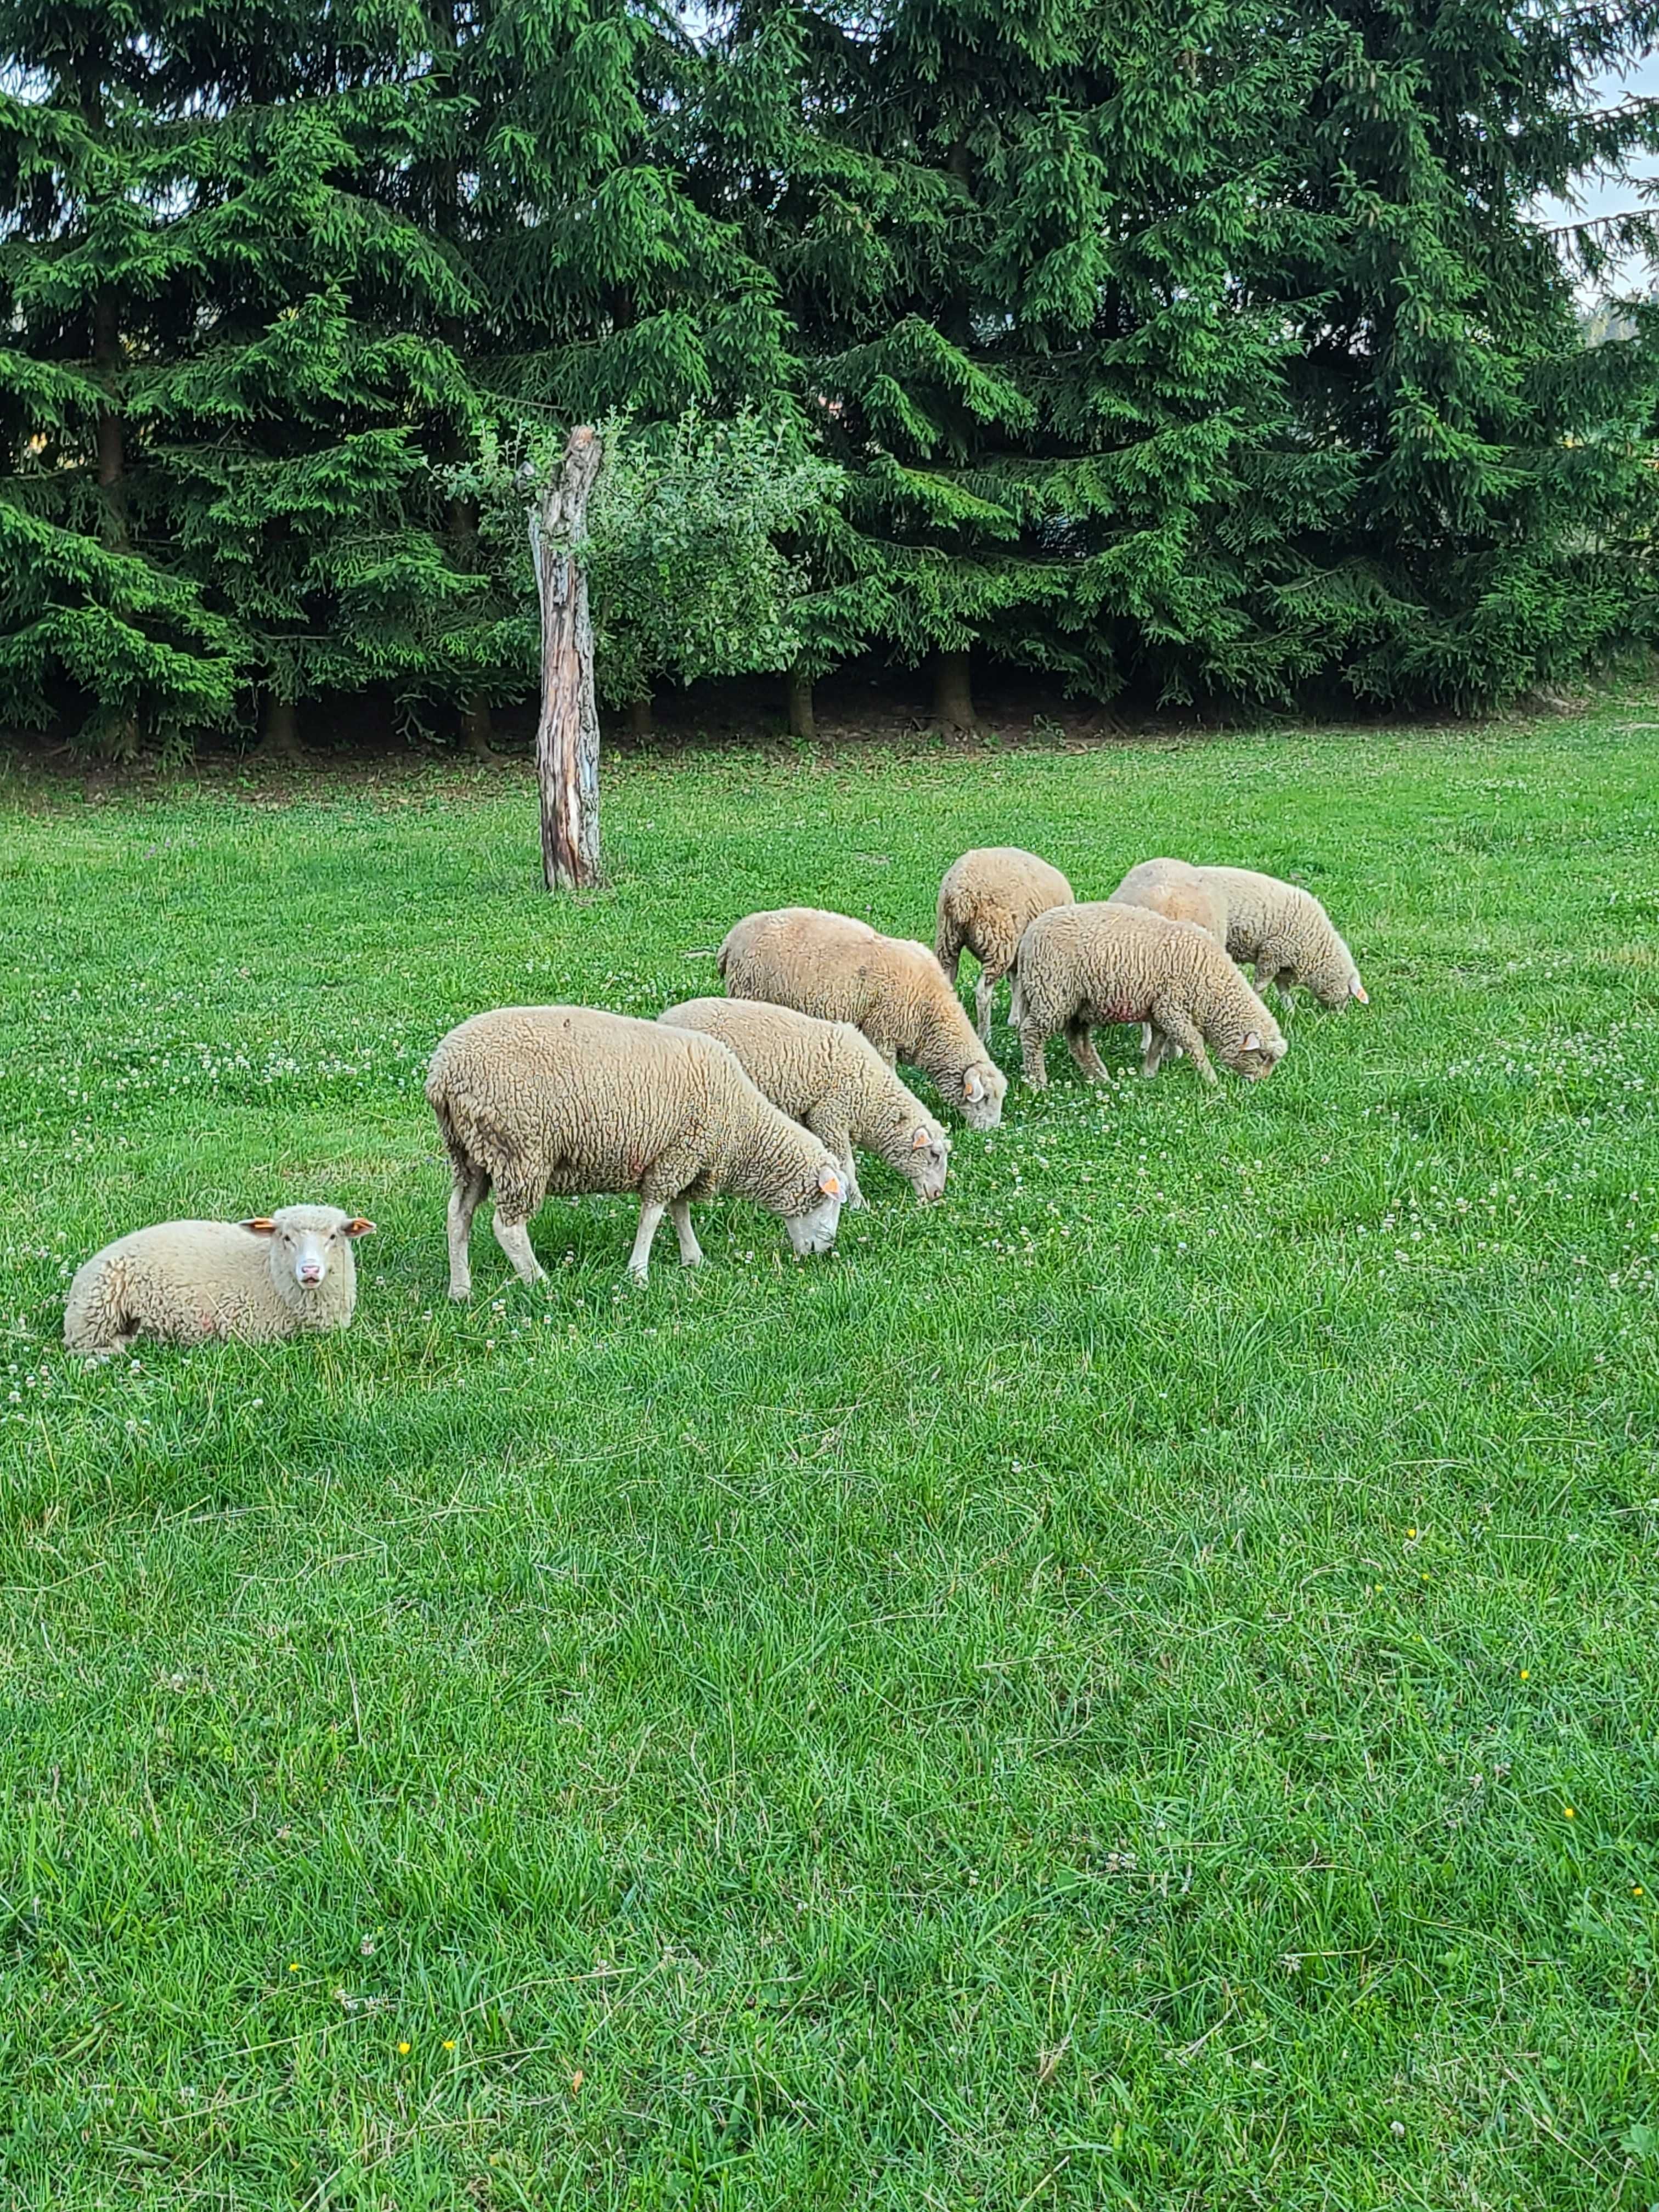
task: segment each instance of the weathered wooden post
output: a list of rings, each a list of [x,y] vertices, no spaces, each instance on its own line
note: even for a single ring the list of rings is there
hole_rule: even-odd
[[[561,464],[530,511],[529,526],[540,608],[541,694],[536,749],[544,879],[548,890],[586,888],[600,881],[599,786],[599,734],[594,690],[593,643],[586,575],[577,550],[585,535],[588,501],[602,460],[602,442],[592,428],[578,427],[571,434]]]

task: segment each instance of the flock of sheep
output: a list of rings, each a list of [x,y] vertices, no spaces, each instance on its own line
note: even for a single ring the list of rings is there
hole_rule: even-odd
[[[904,1176],[924,1202],[944,1194],[951,1139],[894,1071],[898,1061],[921,1070],[971,1129],[998,1125],[1007,1085],[988,1050],[993,996],[1007,974],[1026,1083],[1043,1087],[1047,1039],[1061,1033],[1085,1078],[1104,1079],[1091,1031],[1109,1024],[1140,1024],[1146,1076],[1184,1052],[1206,1082],[1216,1081],[1210,1054],[1247,1079],[1268,1076],[1287,1046],[1259,990],[1305,988],[1330,1007],[1367,998],[1352,957],[1317,901],[1302,889],[1252,872],[1155,859],[1133,869],[1108,901],[1078,904],[1064,875],[1033,854],[1004,847],[966,853],[946,873],[939,894],[935,951],[838,915],[794,908],[750,915],[731,929],[717,955],[727,995],[669,1006],[654,1023],[578,1006],[506,1007],[475,1015],[441,1040],[425,1084],[453,1169],[448,1229],[451,1297],[471,1293],[470,1233],[477,1206],[493,1190],[495,1239],[524,1282],[544,1280],[527,1226],[549,1194],[636,1194],[641,1205],[629,1270],[641,1282],[665,1211],[687,1266],[701,1260],[689,1205],[727,1191],[778,1213],[798,1255],[830,1249],[843,1205],[861,1205],[854,1153],[872,1152]],[[356,1307],[355,1242],[375,1224],[331,1207],[297,1206],[241,1223],[177,1221],[137,1231],[99,1251],[74,1276],[65,1309],[65,1345],[92,1358],[124,1349],[142,1334],[182,1344],[228,1334],[258,1342],[349,1324]],[[967,1020],[955,980],[963,950],[979,960],[975,1027]]]

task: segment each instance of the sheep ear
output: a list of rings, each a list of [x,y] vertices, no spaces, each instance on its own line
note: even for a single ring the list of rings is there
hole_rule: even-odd
[[[965,1072],[963,1081],[963,1091],[966,1099],[971,1103],[979,1103],[985,1097],[985,1088],[982,1079],[975,1070],[970,1069]]]
[[[924,1126],[919,1126],[914,1133],[911,1149],[916,1151],[927,1148],[932,1140],[927,1128]]]
[[[370,1220],[360,1217],[350,1219],[343,1224],[343,1233],[349,1237],[354,1238],[376,1231],[376,1224]]]
[[[826,1197],[839,1199],[843,1196],[843,1188],[841,1180],[832,1167],[826,1164],[821,1170],[818,1179],[818,1188]]]
[[[238,1224],[252,1233],[260,1236],[270,1236],[276,1233],[276,1225],[273,1218],[267,1217],[259,1217],[244,1220]]]
[[[1247,1034],[1244,1042],[1244,1048],[1249,1051],[1260,1051],[1261,1048],[1260,1036],[1254,1030]]]
[[[1369,995],[1357,973],[1351,977],[1350,987],[1350,993],[1352,998],[1362,1004],[1369,1004]]]

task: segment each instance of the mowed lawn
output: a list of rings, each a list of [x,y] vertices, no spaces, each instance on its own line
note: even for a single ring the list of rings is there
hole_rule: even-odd
[[[543,896],[526,779],[415,772],[280,802],[253,786],[100,799],[12,785],[0,829],[3,1389],[0,1401],[0,2198],[8,2207],[654,2208],[1644,2208],[1659,2201],[1659,732],[1640,705],[1531,727],[1261,737],[1066,754],[693,757],[605,766],[612,890],[574,903]],[[774,1219],[736,1204],[699,1209],[709,1265],[682,1274],[665,1228],[647,1291],[623,1288],[631,1202],[557,1203],[534,1224],[547,1290],[519,1288],[479,1216],[471,1305],[445,1300],[445,1171],[420,1078],[438,1036],[489,1004],[572,999],[642,1014],[715,985],[709,951],[743,911],[801,900],[927,936],[943,866],[988,842],[1031,844],[1101,896],[1130,861],[1166,850],[1293,874],[1325,899],[1361,960],[1370,1008],[1296,1011],[1275,1078],[1206,1093],[1184,1063],[1143,1084],[1128,1030],[1103,1040],[1114,1081],[1091,1094],[1055,1041],[1046,1096],[1012,1089],[1003,1129],[957,1136],[946,1204],[926,1211],[877,1163],[832,1258],[796,1265]],[[369,1212],[357,1323],[345,1337],[68,1367],[58,1335],[67,1275],[112,1235],[169,1214],[247,1214],[306,1199]]]

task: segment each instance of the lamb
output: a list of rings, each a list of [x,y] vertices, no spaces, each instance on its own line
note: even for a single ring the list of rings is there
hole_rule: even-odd
[[[1206,886],[1225,902],[1227,951],[1240,964],[1253,964],[1258,990],[1274,983],[1283,1002],[1289,1003],[1294,986],[1301,983],[1327,1008],[1342,1007],[1351,999],[1367,1005],[1370,1000],[1352,955],[1318,900],[1298,886],[1246,869],[1206,866],[1198,871]]]
[[[306,1330],[343,1330],[353,1318],[356,1295],[354,1240],[374,1231],[374,1223],[329,1206],[298,1205],[242,1222],[179,1219],[137,1230],[106,1246],[82,1266],[71,1282],[65,1309],[64,1340],[69,1352],[97,1359],[126,1349],[142,1334],[173,1344],[194,1344],[216,1336],[270,1343]]]
[[[731,1048],[766,1098],[820,1138],[840,1164],[848,1206],[863,1205],[853,1158],[853,1146],[876,1153],[910,1182],[919,1200],[927,1204],[944,1196],[950,1139],[859,1030],[847,1023],[832,1023],[759,1001],[703,997],[666,1008],[658,1022],[711,1035]]]
[[[1057,908],[1034,920],[1022,938],[1014,974],[1012,1015],[1020,1036],[1024,1078],[1035,1089],[1047,1086],[1044,1047],[1047,1037],[1063,1029],[1074,1060],[1089,1080],[1107,1078],[1089,1032],[1107,1023],[1139,1022],[1151,1026],[1141,1072],[1154,1076],[1172,1044],[1185,1050],[1206,1083],[1217,1081],[1206,1051],[1206,1042],[1232,1071],[1251,1080],[1269,1075],[1287,1047],[1272,1016],[1216,941],[1194,922],[1171,921],[1146,908],[1108,901]]]
[[[1024,849],[1006,848],[976,848],[965,853],[945,872],[937,899],[936,955],[953,988],[957,985],[961,952],[966,948],[981,964],[975,988],[976,1030],[981,1042],[989,1042],[994,998],[997,984],[1013,964],[1019,939],[1028,924],[1040,913],[1073,902],[1073,891],[1064,874],[1044,860]]]
[[[769,1000],[826,1020],[850,1022],[863,1032],[890,1066],[901,1059],[932,1077],[946,1102],[975,1129],[991,1129],[1000,1122],[1007,1080],[985,1052],[935,955],[921,943],[884,937],[857,920],[815,909],[796,908],[753,914],[731,929],[716,956],[719,969],[732,998]]]
[[[690,1201],[729,1190],[780,1214],[797,1255],[829,1250],[835,1242],[844,1188],[827,1146],[763,1097],[724,1043],[694,1032],[580,1006],[507,1006],[473,1016],[447,1034],[434,1051],[425,1087],[453,1166],[448,1223],[451,1298],[471,1295],[470,1231],[477,1204],[495,1187],[494,1235],[522,1281],[532,1285],[546,1279],[531,1246],[527,1224],[549,1194],[637,1193],[641,1206],[628,1273],[645,1283],[651,1244],[665,1209],[673,1222],[683,1265],[696,1266],[703,1258],[690,1223]]]

